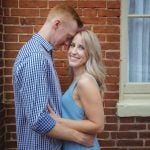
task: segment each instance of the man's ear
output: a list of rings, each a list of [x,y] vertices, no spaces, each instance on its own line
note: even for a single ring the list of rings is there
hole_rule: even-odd
[[[57,30],[61,23],[61,21],[59,20],[55,20],[53,23],[53,29],[56,30]]]

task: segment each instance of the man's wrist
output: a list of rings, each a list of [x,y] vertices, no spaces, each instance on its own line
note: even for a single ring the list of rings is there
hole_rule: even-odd
[[[83,140],[83,136],[82,133],[79,132],[75,130],[74,131],[72,135],[73,135],[73,141],[77,143],[82,144]]]

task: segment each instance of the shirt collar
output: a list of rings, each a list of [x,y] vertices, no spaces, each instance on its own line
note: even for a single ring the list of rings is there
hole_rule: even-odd
[[[39,34],[38,33],[34,33],[32,37],[33,38],[39,42],[46,50],[47,51],[49,52],[53,50],[54,48],[54,46],[45,39]]]

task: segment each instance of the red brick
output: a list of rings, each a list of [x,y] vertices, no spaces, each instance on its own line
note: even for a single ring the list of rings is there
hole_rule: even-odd
[[[61,84],[65,84],[67,80],[68,83],[70,83],[72,82],[72,78],[69,76],[61,76],[59,77]]]
[[[10,9],[8,8],[3,8],[4,17],[5,16],[10,16]]]
[[[98,138],[102,139],[106,138],[104,139],[109,138],[109,132],[105,132],[105,131],[101,133],[98,133]]]
[[[120,33],[120,28],[117,26],[94,26],[93,29],[94,32],[99,33],[106,33],[104,34],[108,33],[112,33],[115,34]]]
[[[139,134],[139,138],[145,139],[149,139],[150,137],[150,132],[140,132]]]
[[[119,50],[120,49],[120,43],[110,43],[110,42],[107,42],[107,43],[101,43],[101,46],[103,50]],[[109,54],[109,52],[108,52],[108,58],[112,56]],[[110,56],[109,55],[110,55]]]
[[[134,130],[135,131],[146,130],[146,125],[144,124],[122,124],[124,125],[120,125],[120,131],[125,131]]]
[[[14,102],[10,102],[12,103],[5,103],[5,108],[8,108],[6,109],[10,108],[10,109],[15,107],[15,106]]]
[[[33,31],[33,27],[23,26],[10,26],[12,27],[8,26],[4,26],[6,27],[4,29],[6,33],[32,33]]]
[[[114,115],[116,111],[116,109],[114,108],[104,108],[105,115]]]
[[[105,59],[104,62],[105,66],[110,67],[119,67],[120,63],[120,61],[116,60]]]
[[[68,61],[66,60],[60,60],[56,59],[55,62],[55,66],[58,67],[68,67]]]
[[[109,76],[108,78],[107,76],[105,82],[108,83],[118,83],[119,82],[119,78],[116,76]]]
[[[41,9],[39,10],[40,12],[39,11],[40,15],[39,13],[40,17],[47,17],[48,13],[49,13],[50,9],[48,9],[44,8],[46,9]]]
[[[45,21],[45,18],[21,18],[20,21],[22,25],[43,25]]]
[[[101,10],[103,9],[99,10],[98,15],[101,17],[120,17],[120,10],[107,10],[109,9]]]
[[[83,14],[81,15],[91,17],[96,17],[97,15],[97,10],[95,9],[90,9],[92,8],[88,9],[83,9]]]
[[[106,99],[118,99],[119,97],[119,93],[117,92],[112,92],[114,93],[110,92],[112,93],[108,92],[104,92],[106,93],[104,97]]]
[[[7,132],[16,132],[16,126],[14,125],[7,125],[6,128]]]
[[[8,100],[9,101],[14,99],[14,93],[7,92],[9,93],[5,92],[5,96],[6,100]]]
[[[39,16],[39,9],[12,9],[11,11],[11,15],[14,16],[22,16],[26,17],[31,16],[33,17],[34,15],[35,17]]]
[[[49,8],[51,8],[55,6],[56,5],[61,3],[62,4],[66,4],[71,6],[75,8],[77,7],[77,3],[79,2],[75,1],[69,0],[64,1],[64,0],[63,1],[59,0],[55,1],[49,1]]]
[[[103,140],[100,140],[100,145],[103,147],[107,147],[105,146],[110,147],[116,146],[115,145],[115,141],[111,140],[105,140],[107,139]]]
[[[106,2],[104,1],[79,1],[78,3],[78,7],[85,8],[106,8]]]
[[[63,76],[67,76],[68,74],[68,69],[64,68],[63,68],[59,67],[61,68],[56,68],[57,71],[59,75]]]
[[[13,86],[11,85],[4,85],[4,90],[7,91],[13,91]]]
[[[15,109],[7,109],[6,114],[8,116],[14,116],[15,114]]]
[[[19,3],[19,7],[22,8],[47,8],[48,4],[48,2],[46,1],[40,0],[36,1],[30,0],[21,0]]]
[[[107,35],[107,41],[110,42],[120,42],[120,35],[118,34],[114,35],[114,34],[110,35]]]
[[[5,34],[4,37],[3,37],[5,42],[18,42],[18,35],[14,34]]]
[[[107,7],[110,9],[120,9],[120,0],[114,0],[112,1],[108,1],[107,3]]]
[[[31,35],[29,34],[27,35],[19,35],[19,42],[26,42],[32,37],[32,33]]]
[[[115,60],[120,58],[120,53],[119,52],[115,52],[111,51],[112,52],[106,52],[106,58],[109,59],[115,59]],[[118,49],[118,44],[113,44],[112,48],[113,46],[113,49]]]
[[[120,123],[123,124],[127,124],[134,123],[135,122],[135,118],[131,117],[133,118],[129,117],[122,117],[124,118],[120,118]]]
[[[67,90],[70,84],[68,83],[64,84],[61,84],[61,89],[63,93]]]
[[[5,53],[4,51],[4,56],[6,59],[9,58],[16,58],[16,56],[18,52],[16,51],[6,51]]]
[[[116,18],[115,17],[111,18],[107,18],[107,25],[118,25],[119,27],[120,23],[120,18]]]
[[[124,147],[129,146],[135,147],[136,146],[142,146],[143,145],[143,141],[141,140],[120,140],[117,142],[117,146],[126,146]]]
[[[4,60],[5,66],[6,67],[12,67],[14,63],[15,60],[11,59],[6,59]]]
[[[7,149],[12,148],[16,148],[17,144],[16,141],[7,141],[6,143],[6,147]]]
[[[109,123],[117,123],[117,117],[115,116],[106,116],[105,119],[106,117],[106,122]]]
[[[67,51],[60,51],[58,50],[54,52],[53,55],[55,58],[56,59],[66,59],[67,57]]]
[[[107,41],[106,40],[106,35],[104,34],[97,34],[97,36],[100,41],[100,43],[103,42]]]
[[[23,45],[23,43],[15,42],[17,43],[13,42],[15,43],[5,43],[5,48],[7,51],[7,53],[10,49],[11,51],[14,50],[19,50]],[[6,53],[6,52],[5,51],[5,53]]]
[[[10,124],[15,123],[15,117],[7,117],[5,118],[6,124]]]
[[[14,8],[18,8],[18,0],[4,0],[2,1],[2,5],[5,9],[5,6],[7,8],[11,8],[9,7]]]
[[[117,139],[137,139],[138,137],[137,133],[135,132],[118,132],[117,135]]]
[[[99,18],[93,17],[95,18],[91,17],[82,17],[83,22],[86,24],[97,24],[101,21],[98,21],[101,19]]]
[[[9,76],[7,75],[12,75],[12,68],[4,68],[4,75]]]
[[[119,76],[119,68],[106,68],[107,70],[107,75],[115,75]]]
[[[40,30],[42,25],[35,25],[33,31],[34,33],[39,31]]]
[[[150,140],[145,140],[145,146],[150,146]]]
[[[137,117],[136,120],[137,123],[149,123],[150,121],[150,117]]]
[[[19,18],[17,17],[3,17],[3,20],[4,24],[19,24]],[[11,28],[10,26],[9,28]]]

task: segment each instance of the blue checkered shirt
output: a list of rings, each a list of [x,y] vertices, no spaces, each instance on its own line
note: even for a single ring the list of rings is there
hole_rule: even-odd
[[[13,68],[13,82],[15,103],[16,117],[17,141],[18,150],[60,150],[62,145],[61,141],[48,137],[47,134],[55,125],[55,120],[52,119],[48,113],[47,108],[48,103],[57,114],[61,115],[60,101],[61,97],[61,91],[59,81],[56,72],[54,68],[52,57],[50,54],[53,48],[51,44],[49,43],[43,38],[38,34],[34,34],[30,40],[22,47],[17,56]]]

